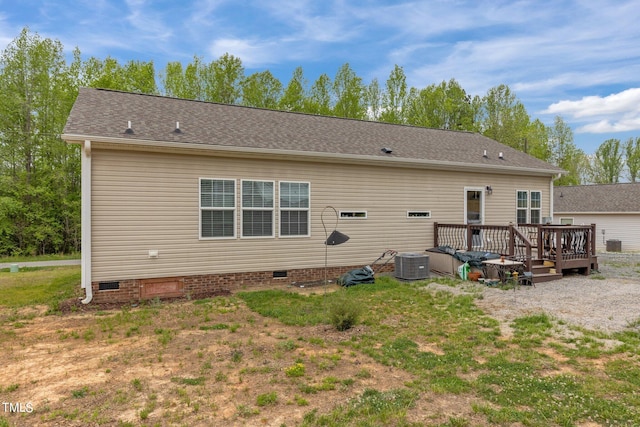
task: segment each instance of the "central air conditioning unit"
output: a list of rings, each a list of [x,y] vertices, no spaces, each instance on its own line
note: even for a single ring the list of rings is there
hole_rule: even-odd
[[[400,279],[409,280],[419,280],[429,277],[429,256],[424,254],[416,253],[404,253],[402,254],[398,254],[395,259],[395,277]]]

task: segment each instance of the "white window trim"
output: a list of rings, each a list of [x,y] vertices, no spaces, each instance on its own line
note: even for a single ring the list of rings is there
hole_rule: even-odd
[[[364,220],[368,218],[368,212],[365,210],[340,210],[339,213],[339,217],[340,219],[351,220]]]
[[[431,219],[431,211],[429,210],[408,210],[407,213],[407,218],[412,219]]]
[[[464,207],[464,223],[468,225],[468,213],[467,192],[470,191],[480,192],[480,225],[485,224],[485,187],[464,187],[463,191]]]
[[[516,189],[515,194],[515,206],[516,212],[515,219],[515,223],[518,224],[518,212],[523,211],[525,212],[525,219],[524,224],[528,224],[530,219],[529,208],[530,210],[530,197],[529,190]],[[523,208],[518,206],[519,198],[519,193],[526,193],[526,201],[527,205]]]
[[[542,190],[527,190],[517,189],[515,194],[516,222],[517,224],[518,214],[519,211],[525,211],[526,213],[525,224],[531,224],[532,211],[538,211],[539,213],[540,223],[542,220]],[[518,207],[518,193],[526,193],[526,197],[527,207],[523,208]],[[531,194],[534,193],[540,193],[540,208],[533,208]]]
[[[529,223],[532,223],[532,216],[531,214],[534,210],[539,212],[538,216],[540,220],[538,223],[542,223],[542,191],[538,190],[530,190],[529,193]],[[539,193],[540,197],[540,205],[537,209],[532,206],[532,196],[531,198],[532,193]]]
[[[574,221],[575,221],[574,217],[560,217],[559,220],[559,224],[562,225],[574,225]],[[566,221],[568,220],[572,222],[569,224],[563,224],[563,220]]]
[[[231,240],[237,238],[237,196],[238,196],[237,181],[235,178],[206,178],[200,177],[198,183],[198,199],[199,209],[198,213],[199,221],[199,232],[198,230],[199,240]],[[234,185],[234,205],[232,208],[224,207],[216,208],[218,207],[202,207],[202,196],[201,189],[203,180],[214,181],[233,181]],[[234,224],[233,231],[233,236],[211,237],[202,237],[202,211],[206,211],[213,211],[226,210],[233,211]]]
[[[240,237],[244,239],[258,239],[275,238],[275,206],[276,202],[275,198],[276,196],[275,192],[276,182],[272,180],[248,179],[241,179],[240,192],[240,212],[241,212],[239,225],[240,231]],[[272,194],[273,206],[270,208],[249,207],[245,208],[243,202],[243,194],[244,182],[254,182],[273,183],[273,190]],[[272,211],[272,216],[271,221],[272,225],[271,229],[272,231],[271,235],[265,236],[244,236],[244,217],[245,211]]]
[[[311,187],[311,183],[308,181],[282,180],[278,182],[277,189],[278,215],[277,221],[278,223],[278,238],[283,238],[287,239],[294,238],[307,238],[311,237],[311,209],[312,203],[311,196],[312,192]],[[282,208],[281,203],[280,196],[281,184],[286,183],[307,184],[309,193],[308,196],[309,203],[307,208]],[[301,211],[305,210],[308,212],[307,219],[307,228],[308,232],[304,235],[301,234],[297,235],[282,235],[281,228],[282,223],[281,220],[281,211]]]

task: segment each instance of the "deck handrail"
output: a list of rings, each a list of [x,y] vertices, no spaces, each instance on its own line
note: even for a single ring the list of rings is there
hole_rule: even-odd
[[[469,224],[442,224],[434,222],[434,246],[449,246],[456,250],[480,250],[496,253],[526,262],[527,271],[531,271],[533,255],[533,250],[536,249],[536,258],[554,261],[557,272],[571,268],[590,268],[596,258],[596,224],[574,226],[545,224],[491,225]]]

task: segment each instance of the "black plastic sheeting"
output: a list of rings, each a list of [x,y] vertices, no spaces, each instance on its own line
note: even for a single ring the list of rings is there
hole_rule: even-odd
[[[501,255],[496,253],[481,251],[458,251],[448,246],[439,246],[426,250],[429,252],[445,253],[450,255],[462,262],[466,262],[473,267],[482,267],[482,261],[493,259],[498,259]]]

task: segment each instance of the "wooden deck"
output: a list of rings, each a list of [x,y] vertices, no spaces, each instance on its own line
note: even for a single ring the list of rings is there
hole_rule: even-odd
[[[525,271],[533,273],[533,282],[537,283],[560,278],[569,271],[577,270],[587,276],[592,270],[598,268],[596,252],[596,224],[576,226],[530,224],[504,225],[446,224],[434,223],[434,246],[449,246],[455,250],[484,251],[500,254],[511,259],[525,263]]]

